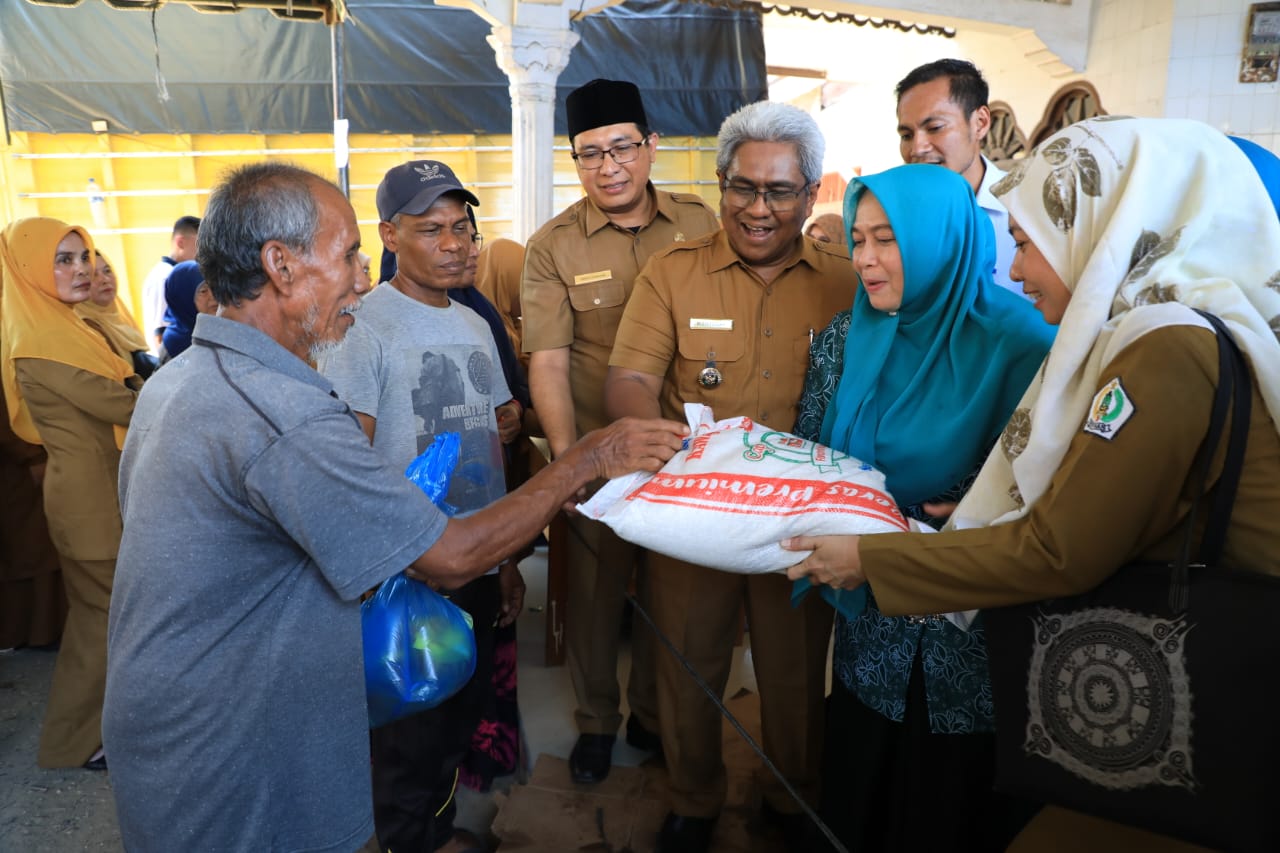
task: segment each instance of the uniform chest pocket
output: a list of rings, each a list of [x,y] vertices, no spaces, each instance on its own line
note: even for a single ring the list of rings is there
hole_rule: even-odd
[[[602,281],[568,286],[569,300],[574,311],[585,312],[622,305],[626,300],[627,293],[623,282],[613,279]]]
[[[807,334],[796,339],[793,344],[793,351],[791,360],[792,372],[798,374],[802,384],[808,369],[812,343],[811,337]]]
[[[682,358],[698,363],[698,370],[708,361],[731,363],[741,360],[746,348],[745,334],[737,330],[684,329],[678,330],[678,348]]]

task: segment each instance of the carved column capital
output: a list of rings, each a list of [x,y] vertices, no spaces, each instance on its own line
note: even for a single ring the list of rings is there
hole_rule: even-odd
[[[515,189],[514,237],[523,242],[552,215],[553,187],[553,146],[557,78],[568,63],[571,50],[579,42],[579,35],[567,29],[495,25],[486,40],[494,49],[498,65],[508,77],[513,119],[513,165]]]
[[[554,29],[531,27],[494,26],[487,40],[495,52],[498,65],[513,82],[551,85],[553,93],[556,80],[568,63],[571,50],[579,42],[579,35],[568,29]]]

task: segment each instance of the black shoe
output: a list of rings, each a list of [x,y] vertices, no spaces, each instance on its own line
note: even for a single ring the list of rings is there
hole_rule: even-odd
[[[645,727],[635,715],[631,714],[628,718],[626,725],[626,732],[625,739],[627,744],[634,748],[645,751],[653,752],[661,756],[662,752],[662,743],[659,734]]]
[[[569,759],[571,778],[576,784],[595,784],[604,781],[610,773],[611,765],[612,749],[616,739],[614,735],[588,734],[581,734],[576,742]]]
[[[92,771],[106,771],[108,768],[105,753],[86,762],[82,768]]]
[[[716,818],[707,818],[683,816],[669,812],[664,820],[658,836],[655,853],[707,853],[710,849]]]
[[[794,853],[824,853],[832,848],[815,823],[804,812],[786,813],[778,811],[766,801],[761,806],[761,816],[765,825],[772,829],[772,833],[779,837],[785,849]]]

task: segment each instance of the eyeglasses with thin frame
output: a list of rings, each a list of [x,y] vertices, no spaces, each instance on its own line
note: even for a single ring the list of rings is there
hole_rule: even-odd
[[[603,166],[606,154],[613,158],[615,163],[620,165],[632,162],[636,160],[642,147],[648,142],[645,138],[638,141],[622,143],[605,149],[576,152],[572,152],[571,156],[580,168],[586,170],[597,170]]]
[[[719,187],[730,205],[736,208],[747,208],[753,205],[758,197],[763,196],[768,209],[775,212],[788,212],[796,207],[801,195],[809,191],[808,184],[798,190],[770,190],[760,189],[752,185],[723,181]]]

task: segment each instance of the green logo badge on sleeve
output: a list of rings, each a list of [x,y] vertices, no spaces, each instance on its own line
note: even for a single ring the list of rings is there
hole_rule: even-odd
[[[1117,377],[1109,381],[1094,398],[1091,405],[1089,415],[1083,430],[1111,441],[1135,412],[1134,404]]]

